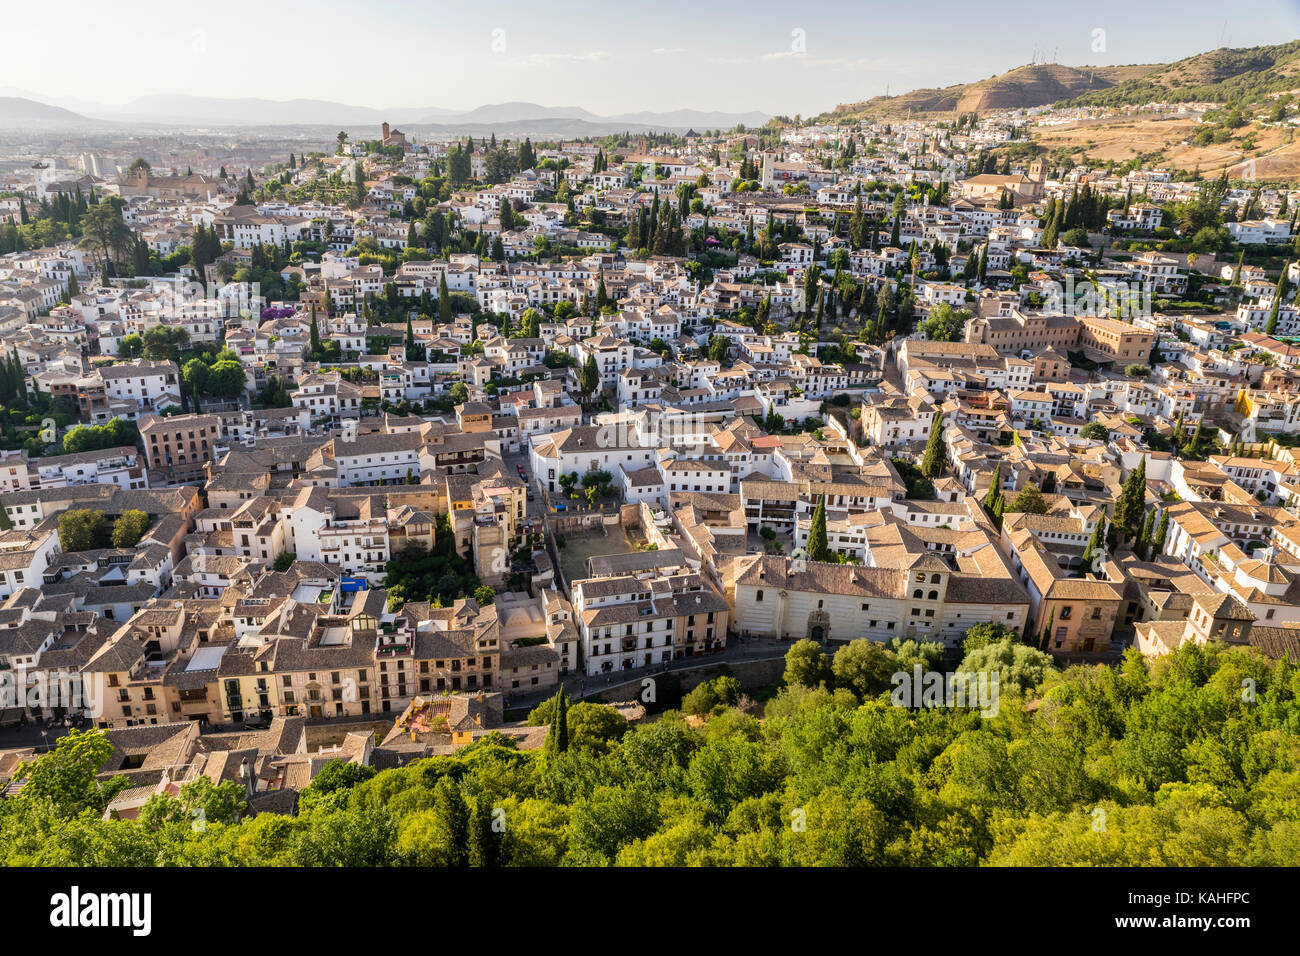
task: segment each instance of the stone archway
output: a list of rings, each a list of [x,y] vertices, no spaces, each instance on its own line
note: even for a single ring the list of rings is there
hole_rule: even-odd
[[[823,643],[829,640],[831,629],[831,620],[829,614],[822,610],[818,610],[809,614],[807,625],[807,637],[819,643]]]

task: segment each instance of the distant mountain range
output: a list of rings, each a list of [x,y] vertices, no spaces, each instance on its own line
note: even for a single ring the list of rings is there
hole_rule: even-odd
[[[53,100],[48,103],[26,91],[8,88],[0,90],[13,96],[0,96],[0,126],[18,126],[30,121],[69,125],[90,123],[149,124],[192,126],[330,126],[360,133],[355,127],[378,127],[383,121],[413,131],[477,134],[495,132],[501,135],[597,135],[625,131],[676,131],[732,128],[738,124],[761,126],[770,118],[761,112],[733,113],[687,109],[664,112],[640,112],[603,116],[580,107],[549,107],[523,101],[486,105],[464,112],[435,107],[379,109],[311,99],[275,100],[256,98],[220,98],[165,94],[143,96],[116,107],[76,100]]]
[[[92,123],[86,117],[64,108],[34,101],[23,97],[0,96],[0,127],[43,126],[53,127]]]
[[[994,109],[1030,108],[1064,102],[1080,105],[1134,105],[1154,101],[1247,101],[1300,86],[1300,40],[1284,44],[1240,49],[1219,49],[1166,64],[1073,67],[1056,64],[1030,64],[984,80],[937,89],[920,89],[889,97],[879,96],[862,102],[843,104],[821,118],[828,120],[901,116],[909,114],[962,113]]]

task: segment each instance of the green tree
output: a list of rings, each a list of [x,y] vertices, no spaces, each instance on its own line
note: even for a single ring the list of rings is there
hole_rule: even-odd
[[[64,511],[58,518],[58,534],[62,550],[67,553],[87,551],[101,546],[106,518],[102,511],[81,508]]]
[[[106,272],[111,270],[112,260],[119,255],[134,238],[132,231],[123,219],[119,202],[106,200],[89,207],[81,220],[82,245],[87,248],[94,249],[100,253]]]
[[[1154,511],[1147,509],[1134,549],[1138,556],[1144,560],[1148,559],[1150,555],[1154,518]]]
[[[601,384],[601,375],[595,361],[594,354],[589,354],[579,374],[579,385],[585,400],[598,391]]]
[[[833,657],[832,670],[836,687],[852,690],[858,697],[864,699],[888,688],[890,684],[890,676],[899,669],[895,655],[884,644],[866,639],[857,639],[849,642],[838,649]]]
[[[112,544],[114,548],[126,549],[135,547],[150,526],[150,518],[146,512],[134,508],[121,512],[114,523],[112,531]]]
[[[999,622],[984,622],[971,626],[964,632],[962,644],[963,655],[968,655],[972,652],[989,644],[997,643],[1001,641],[1013,641],[1018,639],[1018,635]]]
[[[922,474],[926,477],[931,479],[942,476],[947,466],[947,450],[944,438],[944,419],[941,413],[936,412],[932,420],[926,448],[922,460],[920,468]]]
[[[965,327],[972,314],[968,309],[955,309],[947,303],[940,303],[932,308],[926,319],[920,323],[920,328],[926,339],[932,341],[957,342],[962,340]]]
[[[787,685],[798,685],[815,688],[824,682],[829,682],[832,678],[830,663],[818,642],[808,639],[803,639],[793,643],[787,652],[784,680]]]
[[[1277,328],[1280,310],[1286,294],[1288,282],[1287,275],[1290,264],[1288,260],[1283,267],[1275,286],[1270,309],[1264,331],[1270,336],[1275,334]]]
[[[828,546],[827,537],[825,495],[821,495],[811,520],[807,543],[808,555],[812,560],[822,562],[833,560],[833,556]]]
[[[1106,519],[1104,513],[1098,517],[1082,556],[1082,564],[1085,570],[1092,568],[1094,559],[1101,550],[1105,539],[1105,533]]]
[[[715,334],[710,336],[708,347],[708,356],[711,361],[721,364],[725,359],[729,346],[729,342],[726,337]]]
[[[1012,691],[1022,693],[1029,693],[1043,683],[1046,676],[1055,669],[1054,662],[1051,656],[1025,644],[1010,640],[1003,640],[976,649],[965,656],[958,668],[958,672],[973,672],[977,673],[997,671],[999,677],[998,685],[1001,692]]]
[[[75,817],[88,810],[100,815],[115,795],[130,785],[128,777],[117,776],[101,781],[96,777],[115,749],[102,731],[96,729],[80,730],[74,729],[59,738],[53,750],[29,763],[19,764],[14,774],[14,779],[26,781],[17,798],[26,805],[47,799],[55,814],[64,818]]]
[[[614,745],[624,737],[630,727],[627,720],[613,708],[606,705],[587,701],[582,701],[569,706],[567,695],[562,698],[561,712],[564,716],[561,738],[569,748],[592,754],[604,754],[610,752]]]
[[[217,362],[210,367],[206,391],[210,394],[225,398],[236,398],[244,392],[247,378],[244,366],[237,360],[226,359]]]
[[[1027,483],[1017,496],[1012,504],[1008,507],[1008,511],[1035,514],[1046,514],[1048,510],[1048,505],[1042,493],[1037,485],[1033,483]]]
[[[1146,459],[1144,455],[1124,482],[1114,508],[1114,522],[1117,528],[1127,536],[1133,536],[1140,528],[1146,506]]]
[[[1151,551],[1152,555],[1157,556],[1163,554],[1165,542],[1168,532],[1169,519],[1167,509],[1162,509],[1153,540]]]
[[[1001,461],[997,461],[987,492],[982,502],[986,510],[992,512],[997,500],[1001,495]]]

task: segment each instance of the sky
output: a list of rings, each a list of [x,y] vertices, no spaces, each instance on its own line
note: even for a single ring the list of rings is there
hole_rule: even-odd
[[[163,93],[203,96],[326,99],[358,106],[466,109],[489,103],[523,100],[549,106],[580,106],[600,114],[687,108],[807,115],[877,95],[984,79],[1035,59],[1075,66],[1165,62],[1218,47],[1280,43],[1300,36],[1300,0],[1238,0],[1230,5],[1187,0],[1175,4],[1101,0],[1080,4],[930,0],[926,2],[717,0],[474,2],[398,2],[394,0],[315,0],[309,3],[226,0],[219,4],[185,3],[160,9],[155,0],[61,0],[56,16],[62,27],[50,34],[50,10],[26,3],[5,13],[9,37],[49,36],[50,43],[9,43],[0,66],[0,86],[31,90],[38,99],[119,106],[138,96]]]

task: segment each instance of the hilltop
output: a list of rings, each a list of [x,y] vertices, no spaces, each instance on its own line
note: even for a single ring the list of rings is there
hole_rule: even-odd
[[[941,88],[920,89],[889,97],[879,96],[863,102],[839,105],[824,118],[831,120],[936,113],[964,113],[995,109],[1012,109],[1046,105],[1095,91],[1106,90],[1137,77],[1145,76],[1158,67],[1147,65],[1108,67],[1073,67],[1056,64],[1030,64],[984,80]]]
[[[822,118],[826,120],[895,117],[909,114],[962,113],[996,109],[1030,108],[1054,104],[1109,106],[1134,105],[1155,101],[1197,101],[1254,102],[1272,93],[1300,88],[1300,40],[1274,46],[1233,49],[1223,48],[1164,64],[1141,64],[1101,67],[1030,64],[984,80],[937,89],[921,89],[889,97],[880,96],[861,102],[840,105]]]

